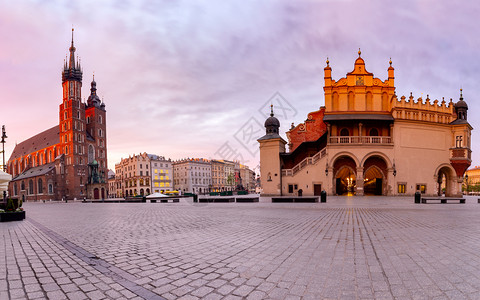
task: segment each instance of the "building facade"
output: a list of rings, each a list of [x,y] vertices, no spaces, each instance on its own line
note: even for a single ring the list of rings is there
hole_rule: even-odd
[[[236,178],[235,173],[237,163],[233,161],[223,160],[224,164],[225,187],[225,191],[234,191],[236,188]]]
[[[107,157],[106,114],[105,105],[98,97],[96,93],[96,83],[93,79],[91,86],[91,93],[86,104],[82,102],[81,93],[83,73],[79,61],[75,61],[75,50],[72,30],[72,39],[69,60],[65,62],[62,75],[63,100],[59,107],[59,124],[36,135],[16,145],[8,162],[8,171],[13,177],[9,187],[9,194],[13,197],[19,197],[25,200],[74,199],[93,198],[97,199],[106,197],[108,189],[107,182]]]
[[[173,177],[174,179],[173,170],[173,164],[171,159],[166,159],[165,157],[156,155],[148,154],[148,156],[150,159],[150,169],[152,170],[151,179],[152,185],[151,189],[153,193],[163,193],[174,190]]]
[[[166,159],[164,157],[153,154],[141,153],[142,154],[130,156],[129,158],[123,159],[115,165],[115,184],[117,191],[116,193],[117,197],[127,197],[148,195],[154,193],[162,193],[173,190],[173,167],[171,159]]]
[[[176,190],[183,192],[201,194],[210,192],[212,188],[212,177],[211,162],[208,160],[200,158],[196,158],[194,159],[185,159],[176,161],[173,163],[174,169],[174,185]]]
[[[111,198],[115,198],[117,194],[116,185],[115,174],[112,170],[108,170],[108,180],[107,178],[108,186],[108,197]]]
[[[211,174],[212,186],[211,191],[214,192],[221,192],[225,191],[226,178],[225,177],[225,165],[223,161],[217,160],[211,160]]]
[[[115,165],[115,177],[117,192],[117,197],[131,197],[147,195],[151,194],[151,176],[150,159],[148,153],[142,153],[142,154],[130,156],[127,158],[123,159]]]
[[[248,166],[240,164],[239,166],[239,170],[238,171],[239,177],[237,185],[238,185],[243,189],[250,192],[255,192],[255,187],[256,183],[255,176],[255,172],[254,172],[248,168]]]
[[[324,72],[325,106],[308,114],[306,122],[291,127],[287,134],[289,152],[285,151],[287,143],[279,134],[280,123],[274,116],[273,110],[265,123],[266,135],[259,139],[262,194],[267,195],[319,195],[323,189],[330,195],[412,195],[417,191],[427,195],[459,196],[462,192],[461,185],[465,171],[471,163],[471,127],[467,120],[468,107],[460,92],[460,99],[456,103],[436,100],[432,101],[427,95],[426,99],[402,96],[398,98],[395,92],[394,71],[391,61],[388,70],[388,78],[382,81],[366,70],[360,51],[355,63],[353,71],[337,81],[332,78],[328,59]]]

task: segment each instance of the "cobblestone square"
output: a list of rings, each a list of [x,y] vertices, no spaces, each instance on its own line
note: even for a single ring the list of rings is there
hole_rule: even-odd
[[[466,204],[414,204],[413,197],[328,197],[327,203],[269,203],[269,198],[262,198],[260,203],[191,203],[185,200],[179,203],[24,203],[27,219],[19,222],[0,223],[0,299],[480,299],[480,205],[475,197],[467,197]]]

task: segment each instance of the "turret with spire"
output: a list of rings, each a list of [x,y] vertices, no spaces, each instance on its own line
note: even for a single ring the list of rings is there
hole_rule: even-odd
[[[91,83],[91,93],[89,97],[88,96],[87,105],[89,107],[93,107],[91,106],[99,107],[101,102],[101,101],[96,92],[97,91],[96,87],[96,83],[93,74],[93,79]]]
[[[463,91],[464,90],[460,89],[460,97],[458,102],[456,102],[454,106],[456,114],[457,114],[457,120],[464,121],[466,122],[467,120],[467,114],[468,106],[466,102],[464,101],[463,96]]]
[[[70,53],[70,57],[67,65],[67,61],[65,59],[64,68],[62,72],[62,84],[66,81],[72,81],[72,80],[81,82],[83,73],[81,69],[80,62],[75,63],[75,51],[73,35],[74,30],[72,27],[72,38],[71,45],[69,49]]]

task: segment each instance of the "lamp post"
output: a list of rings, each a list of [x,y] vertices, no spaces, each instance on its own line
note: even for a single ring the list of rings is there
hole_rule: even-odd
[[[7,137],[5,129],[5,125],[3,125],[2,128],[2,135],[1,139],[2,147],[3,160],[2,169],[5,173],[6,172],[5,157],[5,153],[4,146],[6,141],[5,140]]]
[[[5,157],[5,153],[4,146],[6,141],[5,140],[7,137],[5,129],[5,125],[3,125],[2,128],[2,138],[1,136],[2,150],[3,159],[2,166],[2,171],[5,172],[6,172]],[[3,191],[3,202],[7,201],[6,200],[6,191]]]
[[[466,187],[466,193],[468,196],[468,174],[465,175],[465,180],[466,182],[465,181]]]

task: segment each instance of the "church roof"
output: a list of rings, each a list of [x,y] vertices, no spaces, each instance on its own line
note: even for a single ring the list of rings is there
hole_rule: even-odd
[[[16,145],[10,157],[9,161],[10,161],[37,151],[47,147],[55,145],[59,143],[59,126],[57,125],[40,133]]]
[[[43,175],[54,169],[55,165],[55,161],[51,163],[31,168],[25,171],[21,174],[14,178],[12,179],[15,180],[20,180],[24,179],[38,176]]]

